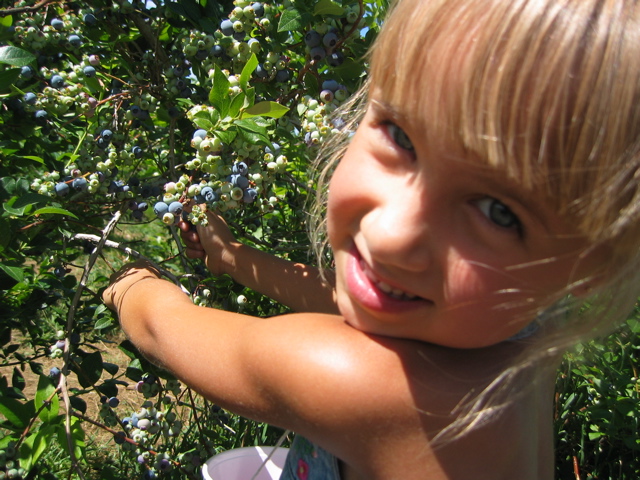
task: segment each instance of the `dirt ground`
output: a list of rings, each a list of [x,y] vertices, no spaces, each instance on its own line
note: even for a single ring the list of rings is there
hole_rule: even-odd
[[[119,369],[114,377],[104,369],[101,379],[116,378],[127,382],[128,386],[119,387],[118,397],[121,403],[115,410],[116,414],[121,418],[129,415],[140,408],[141,404],[144,400],[143,396],[134,390],[135,383],[124,376],[125,369],[131,360],[118,347],[125,336],[121,334],[106,341],[91,344],[101,353],[103,361],[118,365]],[[101,446],[106,442],[112,441],[113,433],[85,421],[83,429],[87,435],[87,444],[94,443]],[[25,380],[25,386],[23,393],[27,399],[35,398],[39,378],[26,363],[22,369],[18,366]],[[100,423],[99,413],[101,405],[99,393],[97,392],[81,395],[88,405],[85,416]],[[62,369],[63,358],[39,357],[36,362],[42,364],[42,372],[46,375],[53,366]],[[67,388],[71,391],[76,388],[81,389],[75,373],[71,372],[67,378]],[[15,365],[0,367],[0,375],[4,376],[10,383]],[[22,341],[22,348],[17,351],[28,357],[34,353]],[[60,414],[64,414],[64,404],[60,396]],[[22,338],[14,337],[12,343],[21,343]],[[95,349],[85,349],[85,351],[91,352]]]

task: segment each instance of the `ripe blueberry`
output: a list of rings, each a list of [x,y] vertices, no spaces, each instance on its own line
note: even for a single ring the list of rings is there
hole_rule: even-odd
[[[83,191],[87,190],[88,186],[87,180],[83,177],[79,177],[74,179],[72,183],[72,187],[76,190]]]
[[[289,80],[291,75],[289,70],[283,69],[284,70],[279,70],[276,74],[275,79],[276,81],[281,83],[285,83]]]
[[[183,207],[182,203],[178,201],[175,201],[168,205],[168,212],[175,215],[179,215],[182,211]]]
[[[222,56],[224,52],[224,48],[222,46],[218,45],[214,45],[211,49],[210,54],[218,58]]]
[[[232,36],[234,32],[233,23],[230,19],[226,19],[221,22],[220,27],[221,32],[226,36]]]
[[[203,129],[199,129],[194,132],[193,137],[194,138],[198,137],[203,139],[203,140],[205,139],[207,135],[207,131]]]
[[[245,176],[246,176],[248,172],[248,168],[245,162],[238,162],[234,164],[232,168],[232,172],[235,174],[239,174]]]
[[[309,48],[313,48],[319,46],[322,40],[322,36],[316,31],[315,30],[311,30],[305,34],[305,43]]]
[[[256,190],[252,188],[247,188],[249,189],[246,189],[243,195],[243,202],[246,203],[252,203],[256,199],[258,194]]]
[[[26,79],[29,79],[33,77],[34,73],[34,69],[30,66],[26,65],[21,68],[21,76]]]
[[[94,77],[96,73],[96,69],[92,66],[85,66],[83,70],[84,75],[89,78]]]
[[[329,90],[335,93],[335,91],[339,88],[340,84],[335,80],[324,80],[322,84],[322,90]]]
[[[69,36],[68,39],[69,44],[74,47],[79,47],[81,44],[82,43],[80,38],[79,36],[74,34]]]
[[[35,94],[32,92],[27,92],[23,97],[23,101],[28,104],[32,105],[36,103],[37,98]]]
[[[201,190],[200,194],[207,203],[211,203],[215,201],[216,199],[216,195],[214,191],[211,187],[205,187]]]
[[[95,25],[97,21],[96,17],[91,13],[88,13],[83,16],[83,22],[88,25],[91,26]]]
[[[311,59],[317,62],[325,58],[326,54],[326,52],[324,48],[320,46],[316,46],[311,49],[310,53]]]
[[[344,63],[344,55],[340,52],[334,52],[327,58],[327,62],[330,66],[334,67],[337,67]]]
[[[100,137],[104,139],[108,142],[111,141],[113,134],[113,132],[112,131],[108,129],[105,129],[101,132]]]
[[[61,76],[56,74],[51,77],[50,82],[51,87],[58,89],[63,87],[64,85],[64,80]]]
[[[261,2],[256,2],[251,5],[251,7],[253,10],[256,17],[260,17],[264,16],[265,11],[264,6]]]
[[[165,215],[164,214],[168,212],[168,209],[169,205],[162,201],[161,202],[157,202],[154,206],[154,213],[159,217],[157,218],[161,218]]]
[[[68,184],[64,182],[60,182],[55,185],[54,190],[55,188],[55,193],[59,196],[65,196],[69,193],[70,189],[70,188]]]
[[[333,32],[328,32],[330,33],[325,34],[322,40],[325,47],[331,48],[335,46],[338,42],[338,38],[337,34]]]
[[[259,78],[266,78],[269,74],[269,72],[264,68],[263,64],[260,64],[256,67],[255,72],[256,76]]]

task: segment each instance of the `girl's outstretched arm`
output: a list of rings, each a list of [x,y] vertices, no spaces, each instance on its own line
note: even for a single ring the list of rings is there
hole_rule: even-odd
[[[269,297],[298,312],[339,313],[335,302],[332,274],[328,272],[328,281],[323,281],[317,268],[283,259],[271,254],[251,247],[237,241],[222,218],[213,213],[207,212],[209,223],[206,227],[198,227],[197,231],[193,230],[190,224],[184,222],[180,224],[183,239],[187,248],[186,253],[190,258],[202,258],[211,272],[216,276],[228,274],[237,282]]]
[[[372,344],[364,334],[346,325],[341,317],[312,313],[288,315],[264,319],[195,305],[177,286],[160,278],[152,266],[141,260],[124,267],[112,277],[111,284],[102,295],[108,307],[116,311],[123,329],[127,336],[150,361],[170,371],[187,384],[221,406],[242,415],[305,433],[309,426],[321,421],[332,424],[330,429],[341,429],[348,420],[355,420],[362,409],[362,401],[357,399],[362,393],[356,385],[371,375],[361,376],[361,363],[378,372],[375,361],[368,357],[364,348],[353,348],[352,339],[357,338],[356,343]],[[318,405],[329,406],[339,392],[354,400],[354,405],[330,419]],[[375,394],[380,398],[380,392],[365,392],[366,399]],[[388,351],[376,343],[373,350]],[[393,363],[398,363],[393,353]]]

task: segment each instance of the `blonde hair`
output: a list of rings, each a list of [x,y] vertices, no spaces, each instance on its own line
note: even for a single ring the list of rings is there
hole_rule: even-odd
[[[563,328],[549,328],[533,338],[515,365],[473,403],[457,427],[470,428],[497,403],[511,381],[528,366],[544,358],[558,355],[576,342],[608,333],[627,316],[640,294],[640,3],[628,0],[400,0],[395,3],[372,50],[369,79],[344,112],[350,117],[350,128],[355,128],[367,106],[369,90],[376,90],[390,105],[401,105],[407,118],[416,118],[433,127],[426,138],[443,138],[462,147],[475,161],[503,171],[527,190],[542,192],[545,201],[572,219],[593,246],[607,245],[612,257],[605,279],[594,282],[586,311],[581,312],[585,300],[572,297],[549,313],[561,323]],[[336,143],[321,176],[321,196],[334,165],[346,150],[346,137]],[[579,279],[587,285],[591,279]]]

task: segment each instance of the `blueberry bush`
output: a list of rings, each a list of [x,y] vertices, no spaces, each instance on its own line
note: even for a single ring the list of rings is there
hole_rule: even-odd
[[[386,0],[280,0],[271,3],[242,0],[129,0],[72,2],[23,0],[0,9],[0,369],[0,478],[165,479],[200,478],[199,465],[218,451],[245,445],[277,443],[282,431],[235,416],[210,403],[143,359],[119,333],[117,322],[99,299],[111,273],[125,262],[140,256],[151,260],[199,304],[265,316],[286,312],[285,308],[225,278],[211,279],[201,265],[185,258],[175,226],[181,215],[196,223],[206,221],[200,207],[184,210],[186,204],[200,204],[223,214],[240,240],[293,260],[309,262],[305,220],[315,184],[309,168],[319,146],[341,130],[345,120],[333,114],[366,78],[367,64],[364,55],[378,31],[387,6]],[[625,330],[603,347],[589,346],[569,357],[559,377],[556,420],[560,449],[558,478],[632,478],[638,477],[637,320],[632,319]],[[110,362],[104,347],[116,345],[127,361],[120,364]],[[587,349],[603,348],[599,366],[589,366]]]

